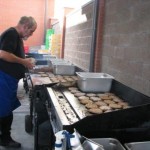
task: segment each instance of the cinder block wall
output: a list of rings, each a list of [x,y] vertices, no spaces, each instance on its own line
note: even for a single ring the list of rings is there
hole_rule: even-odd
[[[92,28],[93,10],[93,3],[88,3],[90,4],[86,5],[80,9],[76,10],[70,14],[66,16],[66,28],[65,41],[64,58],[71,61],[72,62],[76,65],[84,70],[89,70],[90,58],[91,47],[92,33]]]
[[[44,21],[45,13],[45,0],[0,0],[0,33],[1,33],[6,29],[17,24],[20,18],[20,17],[25,15],[28,16],[32,16],[36,19],[38,26],[38,27],[35,33],[33,33],[33,36],[28,39],[25,43],[26,45],[31,46],[35,46],[43,44],[45,34],[44,36],[45,28],[44,29],[45,24],[45,19]],[[50,10],[47,10],[47,23],[49,17],[53,17],[53,12],[54,0],[48,0],[47,7]]]
[[[119,81],[149,96],[150,96],[150,1],[146,0],[107,0],[105,2],[105,20],[104,31],[102,61],[102,72],[106,72],[112,75]]]
[[[103,34],[103,39],[102,52],[100,58],[102,58],[101,64],[101,72],[105,72],[114,76],[116,80],[146,95],[150,96],[150,8],[150,1],[146,1],[140,0],[137,1],[133,0],[105,0],[105,18]],[[86,6],[81,9],[82,10],[77,10],[66,17],[66,22],[65,55],[65,59],[69,60],[87,72],[89,70],[90,58],[91,42],[92,34],[93,4],[91,3]],[[83,14],[87,17],[87,21],[83,21]]]

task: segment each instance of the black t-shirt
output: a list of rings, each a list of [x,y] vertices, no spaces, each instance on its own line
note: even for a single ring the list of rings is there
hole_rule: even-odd
[[[18,57],[23,58],[25,58],[25,55],[23,46],[23,42],[15,28],[12,28],[12,27],[8,29],[3,33],[1,34],[0,39],[0,50],[2,50],[12,53]],[[20,79],[24,77],[25,71],[25,67],[22,65],[18,63],[12,63],[5,61],[1,59],[0,60],[0,70],[16,78],[16,79]]]

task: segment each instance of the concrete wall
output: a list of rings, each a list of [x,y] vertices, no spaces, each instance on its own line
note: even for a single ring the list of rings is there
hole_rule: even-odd
[[[106,72],[112,75],[119,81],[149,96],[150,96],[150,1],[146,0],[106,0],[105,7],[105,18],[104,33],[102,55],[102,72]]]

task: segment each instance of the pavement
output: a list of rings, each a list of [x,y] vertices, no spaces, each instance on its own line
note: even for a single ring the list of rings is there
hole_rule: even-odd
[[[19,99],[21,103],[21,106],[14,111],[14,119],[13,121],[11,133],[12,133],[12,138],[17,141],[21,143],[22,144],[21,148],[17,148],[17,150],[34,150],[34,137],[32,133],[30,134],[29,135],[26,131],[25,133],[25,115],[29,115],[29,94],[25,92],[24,87],[23,89],[23,84],[22,80],[20,80],[18,88],[18,92],[17,94]],[[16,150],[16,148],[7,148],[0,146],[0,150]]]

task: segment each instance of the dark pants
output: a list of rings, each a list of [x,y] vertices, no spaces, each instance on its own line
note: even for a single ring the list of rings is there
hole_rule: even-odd
[[[1,130],[0,135],[2,136],[0,136],[2,140],[9,140],[11,136],[11,132],[10,132],[13,119],[13,114],[9,115],[10,116],[0,118],[0,132]]]

